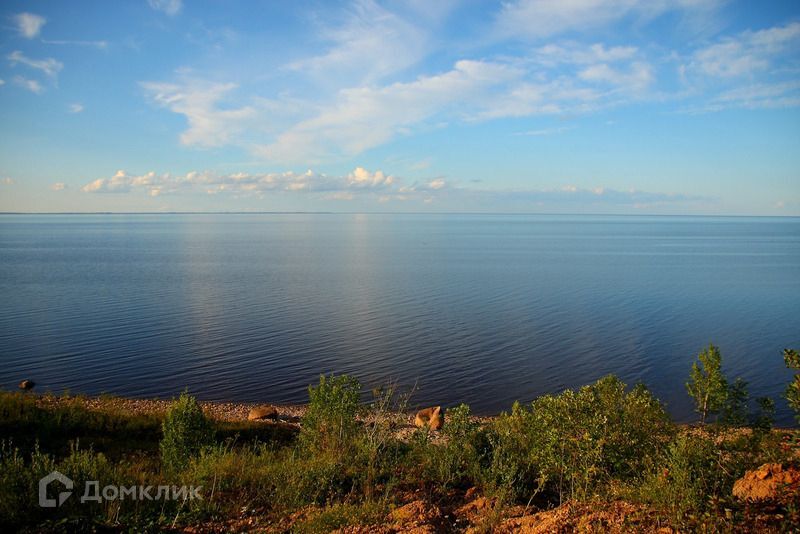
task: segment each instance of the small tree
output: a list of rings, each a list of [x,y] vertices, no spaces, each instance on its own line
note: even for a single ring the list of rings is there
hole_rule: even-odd
[[[784,395],[787,400],[790,407],[794,410],[796,419],[800,424],[800,373],[796,373],[792,382],[787,387]],[[792,369],[800,370],[800,353],[793,349],[784,349],[784,360],[787,367]]]
[[[733,427],[742,427],[747,425],[748,421],[748,416],[749,394],[747,386],[748,383],[739,376],[733,383],[729,385],[726,398],[723,404],[720,417],[720,422],[725,425]]]
[[[346,375],[325,377],[321,375],[318,386],[309,386],[309,404],[308,409],[302,420],[300,439],[305,446],[317,452],[330,452],[346,454],[354,447],[356,437],[361,427],[356,419],[360,409],[360,395],[361,385],[356,378]]]
[[[774,400],[768,397],[760,397],[755,400],[758,408],[754,415],[753,414],[752,425],[753,429],[758,431],[767,432],[771,429],[774,423],[775,409],[775,404]]]
[[[213,439],[214,430],[212,424],[205,416],[195,398],[184,391],[172,405],[167,412],[162,426],[163,437],[160,443],[160,448],[163,464],[167,471],[174,473],[186,467],[192,457],[197,456],[202,448],[210,444]]]
[[[721,355],[718,347],[710,343],[708,348],[702,351],[698,356],[698,362],[693,363],[690,375],[690,380],[686,384],[687,392],[695,401],[695,409],[701,416],[701,424],[705,424],[708,415],[719,411],[723,406],[727,398],[728,387],[727,382],[721,369]]]

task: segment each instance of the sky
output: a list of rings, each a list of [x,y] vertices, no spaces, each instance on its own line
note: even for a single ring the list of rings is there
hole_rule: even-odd
[[[141,0],[81,2],[5,1],[0,6],[0,212],[260,211],[599,213],[640,214],[800,215],[800,2],[791,1],[660,0],[354,1],[350,2]]]

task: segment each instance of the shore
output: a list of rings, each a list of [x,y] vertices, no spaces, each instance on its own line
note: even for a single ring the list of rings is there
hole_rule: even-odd
[[[173,403],[174,399],[146,399],[121,397],[106,395],[92,396],[82,395],[58,395],[47,392],[43,394],[30,394],[39,408],[50,410],[67,406],[78,406],[89,411],[108,412],[133,416],[149,416],[162,417]],[[232,423],[267,424],[279,423],[286,427],[300,429],[302,417],[306,414],[308,406],[299,404],[291,405],[263,403],[224,402],[218,401],[197,401],[206,416],[216,421]],[[412,410],[407,412],[389,412],[384,415],[393,422],[395,438],[406,441],[410,438],[416,428],[414,421],[416,412]],[[252,410],[266,406],[274,408],[278,415],[273,419],[252,420],[248,417]],[[474,416],[470,419],[483,426],[496,419],[498,415],[486,416]],[[369,415],[358,418],[363,423],[370,423],[374,419]],[[440,433],[432,433],[432,439],[437,442],[441,440]]]
[[[52,409],[69,405],[73,406],[77,405],[87,410],[112,412],[133,415],[147,415],[162,417],[173,403],[175,399],[151,399],[120,397],[107,395],[90,396],[81,394],[77,395],[59,395],[48,392],[43,394],[31,394],[35,399],[36,405],[44,409]],[[308,406],[303,404],[283,405],[283,404],[212,401],[197,401],[206,416],[216,421],[231,422],[267,423],[277,421],[299,427],[302,417],[306,414]],[[405,437],[414,427],[415,411],[387,414],[399,427],[398,436]],[[248,418],[251,410],[265,406],[274,407],[278,414],[273,420],[253,421]],[[487,424],[499,417],[498,415],[471,415],[471,420],[479,424]],[[695,423],[674,423],[679,427],[691,432],[703,432],[703,427]],[[775,432],[794,431],[798,429],[774,427]],[[749,432],[749,429],[731,429],[733,433]],[[362,418],[362,422],[370,422],[368,418]]]
[[[133,415],[163,415],[174,401],[165,399],[147,399],[129,398],[103,395],[97,396],[89,396],[81,395],[71,396],[47,394],[35,395],[37,405],[46,409],[77,403],[87,409],[92,410],[111,410],[123,412]],[[252,409],[266,405],[273,406],[278,411],[279,419],[289,422],[297,422],[305,413],[308,408],[304,405],[275,405],[267,403],[238,403],[230,402],[198,401],[207,417],[221,421],[248,421],[248,415]]]
[[[448,408],[441,431],[416,433],[414,411],[358,410],[358,388],[353,389],[349,413],[344,407],[345,394],[328,395],[310,406],[202,401],[197,403],[215,430],[209,448],[178,468],[167,467],[163,448],[168,430],[164,418],[176,400],[0,391],[0,459],[9,483],[0,490],[0,518],[31,532],[56,531],[61,523],[109,528],[158,526],[163,529],[197,534],[209,532],[338,532],[342,534],[381,533],[492,532],[564,533],[578,531],[669,533],[696,531],[782,532],[800,525],[795,500],[800,491],[800,431],[738,427],[674,425],[657,404],[642,404],[636,392],[613,391],[590,385],[607,402],[524,407],[505,415],[474,417],[465,406]],[[192,503],[109,500],[90,508],[73,498],[70,507],[49,511],[36,505],[37,482],[54,468],[84,487],[86,480],[100,480],[99,485],[166,487],[186,482],[204,488],[204,498]],[[277,413],[267,420],[249,420],[251,410],[271,406]],[[572,393],[557,398],[571,403]]]

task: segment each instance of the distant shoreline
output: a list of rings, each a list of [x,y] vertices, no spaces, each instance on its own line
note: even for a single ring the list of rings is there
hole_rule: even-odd
[[[446,212],[357,212],[307,211],[139,211],[131,212],[99,211],[97,212],[0,212],[0,216],[19,215],[35,216],[52,215],[66,216],[70,215],[418,215],[446,215],[505,216],[580,217],[609,217],[652,218],[660,217],[671,218],[749,218],[772,219],[800,219],[800,215],[765,215],[743,214],[669,214],[647,213],[550,213],[528,212],[462,212],[458,211]]]

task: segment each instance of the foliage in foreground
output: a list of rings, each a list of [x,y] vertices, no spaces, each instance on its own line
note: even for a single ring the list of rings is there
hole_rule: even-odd
[[[701,416],[700,423],[705,425],[708,415],[718,412],[724,405],[728,396],[728,388],[727,381],[721,369],[721,355],[718,347],[709,343],[709,347],[700,352],[698,356],[698,361],[693,364],[690,373],[690,379],[686,386],[688,394],[694,399],[696,410]]]
[[[222,522],[249,515],[280,523],[294,514],[299,518],[288,528],[303,532],[323,532],[349,525],[376,525],[407,494],[422,494],[427,500],[449,502],[472,486],[498,504],[492,513],[501,513],[503,506],[517,504],[547,509],[564,501],[605,502],[621,498],[651,506],[663,523],[689,530],[731,529],[741,520],[743,508],[730,497],[734,480],[764,462],[787,462],[792,449],[765,425],[753,431],[724,429],[743,423],[746,384],[733,382],[734,395],[728,395],[726,427],[714,425],[698,429],[677,428],[670,420],[661,404],[642,384],[629,388],[613,375],[581,388],[539,398],[527,405],[515,404],[511,411],[480,425],[465,404],[448,409],[440,436],[421,428],[405,441],[396,435],[404,420],[395,413],[408,402],[391,387],[374,393],[373,403],[360,404],[361,385],[354,378],[329,376],[309,388],[310,404],[299,435],[287,441],[281,424],[243,423],[232,430],[230,424],[206,419],[194,398],[184,393],[157,425],[150,420],[128,420],[120,413],[100,415],[70,404],[46,410],[37,407],[28,395],[0,393],[0,524],[37,530],[56,526],[66,521],[98,526],[122,525],[132,530],[151,530],[206,521]],[[41,509],[36,503],[37,480],[56,468],[81,485],[88,479],[115,485],[202,485],[203,501],[110,501],[82,505],[75,498],[59,509]],[[75,432],[102,435],[110,425],[118,430],[110,439],[79,446]],[[49,445],[46,452],[34,441],[11,442],[11,430],[20,427]]]
[[[797,372],[793,379],[787,387],[784,395],[790,407],[795,413],[796,420],[800,423],[800,372]],[[800,371],[800,354],[797,350],[791,349],[784,349],[784,359],[785,363],[788,368]]]
[[[203,448],[211,444],[214,432],[212,424],[205,416],[196,399],[184,391],[167,412],[162,426],[163,434],[160,444],[161,457],[164,468],[170,472],[175,473],[184,469],[192,458],[198,455]]]
[[[652,467],[676,430],[662,406],[643,385],[638,385],[628,392],[624,383],[614,376],[608,376],[576,391],[568,390],[559,395],[548,395],[538,398],[527,409],[515,404],[511,414],[502,414],[491,428],[492,455],[489,476],[492,487],[509,491],[517,498],[544,491],[557,495],[559,500],[585,498],[612,479],[630,481]]]

